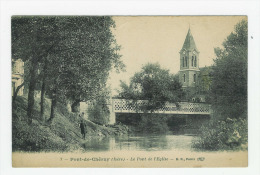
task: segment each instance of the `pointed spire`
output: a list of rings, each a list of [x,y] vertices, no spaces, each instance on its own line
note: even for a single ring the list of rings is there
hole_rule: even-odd
[[[189,26],[188,32],[186,36],[186,38],[183,45],[182,50],[184,49],[187,50],[191,51],[195,49],[198,53],[198,50],[195,43],[194,39],[191,33],[190,27],[190,23]]]

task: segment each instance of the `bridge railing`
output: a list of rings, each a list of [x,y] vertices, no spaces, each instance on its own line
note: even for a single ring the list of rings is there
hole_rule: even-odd
[[[166,104],[161,108],[154,111],[152,112],[156,113],[175,114],[210,114],[211,107],[209,104],[197,103],[182,102],[178,103],[178,106],[175,105],[177,104],[166,102]],[[146,105],[148,101],[142,100],[138,100],[134,102],[132,101],[134,100],[118,99],[112,99],[112,106],[113,112],[120,113],[142,113],[144,112],[140,110],[140,106],[142,106]]]

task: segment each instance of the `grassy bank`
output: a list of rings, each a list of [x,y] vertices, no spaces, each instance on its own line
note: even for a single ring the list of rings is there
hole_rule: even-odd
[[[227,118],[226,120],[214,121],[212,121],[206,124],[201,127],[198,136],[198,140],[194,141],[193,143],[193,147],[200,150],[233,150],[247,150],[248,148],[248,133],[247,120],[245,119],[235,119]]]
[[[50,102],[47,98],[45,103],[46,112],[43,119],[40,116],[40,112],[39,99],[36,98],[36,105],[34,111],[34,116],[32,124],[28,126],[27,119],[27,115],[26,111],[27,107],[27,99],[23,97],[17,97],[14,105],[12,111],[12,139],[13,151],[61,151],[59,152],[68,151],[79,150],[83,149],[82,147],[82,143],[86,142],[93,137],[101,137],[119,135],[127,133],[127,127],[119,125],[113,126],[102,126],[94,123],[88,120],[86,120],[87,129],[86,140],[83,141],[79,126],[79,121],[78,114],[73,113],[69,112],[65,105],[59,104],[57,107],[56,115],[51,124],[44,121],[49,118]]]

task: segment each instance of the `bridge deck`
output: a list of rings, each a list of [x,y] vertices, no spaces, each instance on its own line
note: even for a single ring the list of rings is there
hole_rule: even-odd
[[[211,105],[202,103],[197,103],[181,102],[179,103],[179,107],[178,107],[173,103],[169,103],[167,102],[164,107],[155,111],[154,112],[154,113],[167,114],[195,114],[206,115],[210,115]],[[118,99],[113,99],[112,102],[112,106],[113,112],[118,113],[143,113],[143,111],[138,110],[138,107],[144,105],[148,102],[147,101],[141,100],[139,100],[134,103],[133,104],[132,100]]]

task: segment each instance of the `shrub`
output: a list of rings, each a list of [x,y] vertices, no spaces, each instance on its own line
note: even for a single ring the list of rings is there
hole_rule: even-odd
[[[28,151],[38,151],[43,150],[47,151],[48,150],[53,151],[57,150],[58,151],[63,151],[67,149],[68,145],[59,137],[54,134],[52,134],[48,127],[45,128],[39,125],[39,123],[34,120],[33,124],[29,126],[26,121],[22,121],[16,120],[18,121],[13,121],[13,138],[12,142],[13,147],[13,151],[19,151],[17,150]]]
[[[27,102],[25,98],[21,97],[18,97],[12,110],[12,143],[13,151],[69,151],[73,148],[79,148],[78,143],[81,137],[80,134],[80,130],[75,122],[69,120],[74,116],[68,112],[65,107],[60,104],[58,104],[56,115],[51,125],[46,123],[40,119],[39,104],[39,99],[36,98],[36,103],[34,111],[34,117],[30,126],[27,121],[27,115],[26,111],[27,107]],[[44,118],[49,117],[47,113],[50,108],[50,101],[46,99],[46,112]]]
[[[248,136],[247,121],[246,119],[233,119],[227,118],[226,120],[220,121],[214,121],[205,125],[204,124],[200,130],[199,139],[193,142],[193,147],[196,148],[206,150],[226,150],[243,149],[247,149]]]
[[[107,106],[102,104],[102,103],[98,102],[100,103],[96,103],[92,106],[88,107],[88,119],[95,123],[103,125],[105,125],[109,123],[109,111]]]

